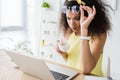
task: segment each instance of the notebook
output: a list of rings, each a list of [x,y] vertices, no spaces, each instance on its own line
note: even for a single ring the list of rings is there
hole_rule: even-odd
[[[85,75],[85,80],[112,80],[112,79],[105,77],[101,77],[97,76],[87,75],[86,77]]]
[[[25,53],[13,51],[7,50],[4,51],[9,55],[7,56],[10,56],[13,61],[20,69],[21,70],[26,73],[38,78],[41,80],[70,80],[76,76],[79,72],[80,71],[69,68],[61,66],[55,65],[56,64],[51,64],[47,62],[46,62],[41,58],[39,58],[35,56],[30,55],[26,55]]]

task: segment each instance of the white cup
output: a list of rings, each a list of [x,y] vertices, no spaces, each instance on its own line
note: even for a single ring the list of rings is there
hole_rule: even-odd
[[[67,52],[70,46],[68,42],[64,41],[60,41],[58,45],[60,50],[63,52]]]

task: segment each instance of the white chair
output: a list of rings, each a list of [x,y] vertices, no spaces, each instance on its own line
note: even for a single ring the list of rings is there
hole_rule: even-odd
[[[110,78],[110,57],[107,55],[103,55],[102,68],[102,72],[103,70],[104,77],[106,77]]]

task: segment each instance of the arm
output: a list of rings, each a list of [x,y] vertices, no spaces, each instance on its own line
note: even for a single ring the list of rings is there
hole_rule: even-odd
[[[96,65],[102,51],[106,40],[107,35],[106,34],[105,32],[104,34],[98,35],[93,36],[92,40],[92,44],[90,45],[89,46],[89,41],[85,40],[81,40],[81,45],[80,46],[81,50],[80,54],[81,52],[80,56],[81,61],[80,59],[81,62],[80,62],[82,69],[82,73],[87,74],[89,74],[93,69]]]
[[[62,52],[59,48],[58,46],[59,42],[60,41],[57,41],[57,45],[56,50],[63,58],[66,62],[67,60],[68,54],[66,52]],[[71,29],[68,28],[65,32],[64,35],[65,39],[68,40],[69,40],[70,36],[72,32]]]
[[[89,74],[93,69],[96,65],[101,53],[101,51],[102,51],[106,40],[107,34],[108,33],[102,33],[104,34],[94,35],[92,37],[92,43],[93,44],[89,45],[89,41],[87,40],[81,40],[80,49],[81,47],[80,56],[80,60],[81,58],[80,62],[82,70],[81,72],[85,74]],[[94,18],[95,14],[96,14],[96,10],[94,6],[91,8],[87,6],[83,6],[79,9],[81,9],[81,17],[80,21],[81,25],[80,23],[81,31],[80,29],[81,33],[81,36],[86,36],[87,38],[88,34],[88,29],[89,25]],[[88,14],[87,18],[85,15],[84,17],[84,11],[82,10],[86,10]],[[94,25],[93,27],[95,27]]]
[[[67,61],[67,57],[69,55],[65,52],[62,52],[59,48],[58,43],[59,45],[59,40],[57,43],[56,50],[63,58],[66,62]]]

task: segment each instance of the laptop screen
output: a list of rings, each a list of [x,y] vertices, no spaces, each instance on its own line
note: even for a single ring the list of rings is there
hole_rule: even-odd
[[[31,55],[26,55],[25,53],[14,51],[5,50],[6,53],[10,56],[13,61],[20,69],[21,70],[26,73],[38,78],[41,80],[69,80],[74,77],[74,76],[78,74],[78,71],[69,69],[70,68],[65,68],[65,67],[52,64],[48,63],[47,61],[47,64],[44,60],[37,56],[38,57]],[[60,75],[59,77],[57,76]],[[60,79],[63,78],[65,79]]]

